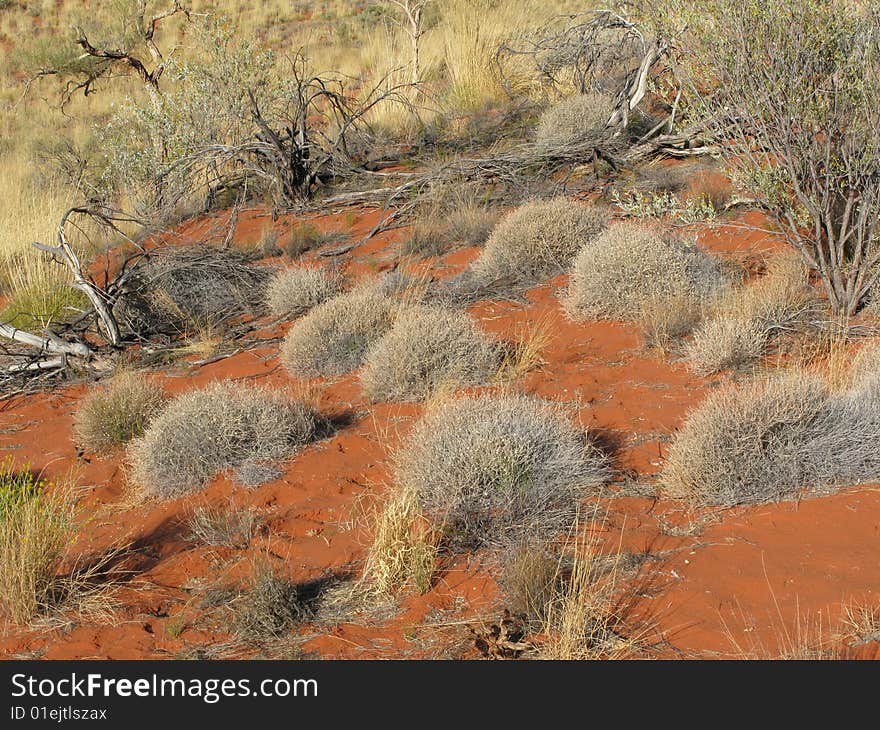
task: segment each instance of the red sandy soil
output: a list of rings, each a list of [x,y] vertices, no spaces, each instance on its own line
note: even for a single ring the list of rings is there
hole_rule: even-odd
[[[789,638],[819,625],[827,636],[845,603],[879,606],[880,563],[877,559],[880,489],[859,487],[821,498],[694,515],[681,504],[649,496],[619,496],[634,478],[650,485],[670,439],[685,416],[723,377],[707,380],[695,376],[683,365],[644,351],[636,326],[605,322],[573,323],[565,317],[557,297],[566,277],[560,277],[527,293],[528,303],[480,302],[469,310],[488,332],[514,339],[526,323],[544,322],[553,335],[542,364],[519,383],[525,391],[568,404],[577,418],[616,446],[621,479],[601,502],[608,515],[598,537],[609,549],[650,554],[637,578],[639,599],[630,619],[657,642],[654,657],[736,657],[755,649],[778,655]],[[86,386],[78,385],[0,403],[0,449],[57,481],[74,473],[88,522],[74,551],[85,558],[120,544],[128,544],[127,573],[116,592],[120,603],[111,620],[51,629],[0,624],[0,655],[11,657],[76,658],[168,658],[230,638],[200,622],[193,595],[196,588],[246,577],[253,556],[268,552],[298,581],[357,568],[368,539],[357,518],[359,503],[387,490],[389,456],[422,410],[422,405],[372,404],[363,398],[355,375],[312,384],[323,410],[349,415],[351,422],[334,436],[287,461],[282,478],[251,490],[220,476],[199,493],[177,501],[138,503],[127,485],[123,454],[78,454],[71,433],[73,415]],[[468,618],[498,619],[504,604],[487,555],[465,555],[445,563],[434,588],[424,596],[403,595],[400,611],[388,618],[305,629],[304,652],[327,658],[390,658],[476,655],[455,625]],[[267,344],[203,366],[181,364],[151,375],[171,394],[221,379],[238,379],[296,389],[302,387],[277,364],[278,339],[288,325],[260,331]],[[246,550],[198,546],[187,537],[186,519],[196,505],[229,503],[254,507],[265,520],[261,533]],[[743,227],[765,223],[759,213],[747,213],[698,230],[699,245],[744,262],[781,245],[772,236]],[[343,258],[347,274],[367,277],[394,266],[400,230],[382,233]],[[241,245],[256,241],[267,224],[282,232],[298,222],[291,215],[273,220],[261,210],[241,214],[234,239]],[[173,235],[177,241],[193,243],[224,234],[228,212],[184,224]],[[350,230],[354,241],[374,227],[377,213],[325,217],[311,221],[324,230]],[[428,263],[436,277],[460,271],[477,253],[471,248]],[[873,656],[876,644],[860,646],[859,656]]]

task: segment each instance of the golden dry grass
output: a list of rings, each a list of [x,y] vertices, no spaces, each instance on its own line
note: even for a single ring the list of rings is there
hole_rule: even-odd
[[[362,580],[369,590],[380,596],[393,595],[402,588],[409,586],[422,593],[430,589],[435,570],[438,553],[438,535],[421,514],[415,493],[407,489],[402,489],[393,495],[383,504],[369,511],[368,516],[373,535],[372,542],[369,546]]]
[[[10,458],[0,466],[0,606],[3,612],[20,625],[29,622],[50,605],[59,583],[58,572],[64,555],[76,535],[74,503],[69,491],[60,486],[50,490],[43,481],[29,472],[27,467],[17,469]]]

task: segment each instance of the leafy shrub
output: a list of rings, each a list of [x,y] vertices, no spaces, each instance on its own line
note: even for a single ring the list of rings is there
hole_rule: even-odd
[[[399,486],[414,490],[423,511],[428,517],[445,526],[449,540],[469,545],[518,543],[526,537],[555,535],[569,526],[581,496],[605,483],[610,475],[607,459],[582,431],[571,425],[552,405],[536,398],[515,394],[460,398],[430,411],[419,421],[402,449],[395,456],[394,475]]]
[[[541,115],[536,134],[536,144],[539,149],[547,151],[563,150],[601,137],[614,109],[613,100],[606,94],[590,93],[568,97],[554,104]]]
[[[817,376],[801,373],[790,373],[757,380],[743,387],[728,387],[716,392],[688,416],[669,451],[661,479],[669,494],[702,503],[726,506],[774,501],[808,492],[880,478],[880,400],[872,396],[877,380],[854,373],[854,382],[848,389],[835,393]]]
[[[433,307],[418,306],[403,309],[391,329],[371,347],[367,354],[361,378],[365,392],[373,400],[415,400],[427,397],[441,385],[477,385],[483,383],[497,370],[501,360],[501,350],[483,334],[465,313]]]
[[[384,295],[378,287],[365,285],[320,304],[293,325],[281,345],[281,362],[288,372],[295,377],[309,377],[342,375],[360,367],[369,348],[383,336],[392,326],[398,305],[394,300]]]
[[[646,305],[662,297],[685,296],[698,301],[707,298],[725,284],[720,264],[695,246],[670,238],[664,238],[652,230],[630,222],[620,222],[612,225],[579,253],[572,268],[565,306],[570,315],[576,319],[601,318],[632,320],[636,318]]]
[[[269,283],[266,298],[268,309],[276,316],[298,317],[314,307],[339,293],[340,283],[338,278],[321,269],[298,267],[292,267],[278,272]]]
[[[173,398],[153,421],[143,436],[131,443],[130,454],[134,479],[148,492],[160,498],[175,498],[198,488],[219,472],[239,466],[250,460],[276,460],[289,455],[319,436],[324,422],[311,408],[299,402],[289,400],[279,393],[263,387],[243,387],[228,383],[215,383],[203,389],[187,392]]]
[[[480,257],[473,263],[472,269],[477,278],[485,282],[507,278],[519,282],[530,283],[565,271],[579,251],[606,227],[605,215],[593,207],[561,198],[545,201],[534,201],[521,206],[501,220],[491,234]]]
[[[124,444],[143,434],[150,421],[160,409],[165,399],[161,388],[140,374],[125,372],[116,376],[106,385],[87,394],[79,405],[74,418],[74,433],[79,444],[84,447],[96,452]]]

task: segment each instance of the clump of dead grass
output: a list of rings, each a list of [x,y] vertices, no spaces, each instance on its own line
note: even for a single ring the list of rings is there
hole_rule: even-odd
[[[361,379],[365,393],[373,400],[415,400],[427,398],[439,387],[473,386],[484,383],[497,371],[501,361],[501,348],[486,337],[465,312],[425,306],[415,306],[403,309],[388,332],[367,351]]]
[[[565,271],[579,251],[594,239],[606,226],[606,215],[594,207],[562,198],[538,200],[524,204],[503,218],[493,230],[480,256],[471,266],[472,274],[483,283],[507,279],[524,284],[533,283]]]
[[[483,245],[501,216],[499,209],[489,207],[474,200],[469,200],[450,207],[438,206],[428,211],[415,222],[409,236],[401,243],[400,252],[405,256],[442,256],[457,248]]]
[[[569,525],[581,497],[605,483],[611,475],[607,457],[595,446],[584,431],[573,426],[556,407],[539,399],[518,394],[492,394],[447,401],[430,410],[416,425],[403,447],[396,453],[394,465],[395,480],[399,487],[413,490],[425,515],[443,528],[444,538],[452,544],[477,545],[519,544],[521,540],[555,535]]]
[[[673,238],[661,236],[658,232],[634,222],[619,222],[610,226],[589,245],[583,248],[574,262],[564,303],[567,312],[575,319],[601,318],[631,320],[636,319],[648,304],[655,304],[660,298],[683,297],[696,301],[706,300],[725,285],[725,277],[720,262],[696,247]]]
[[[769,332],[760,320],[739,316],[718,316],[704,322],[694,333],[693,337],[686,347],[686,357],[695,373],[706,375],[725,370],[742,368],[753,363],[765,352],[769,338]]]
[[[0,463],[0,607],[5,614],[18,624],[28,623],[53,603],[59,586],[58,573],[64,553],[76,535],[74,501],[69,491],[59,487],[49,490],[47,484],[27,469],[17,470],[11,458]]]
[[[395,595],[401,588],[412,587],[420,593],[426,593],[431,587],[439,551],[438,534],[421,512],[416,495],[410,489],[400,489],[367,516],[372,535],[372,541],[368,549],[362,580],[364,586],[378,597]]]
[[[559,151],[585,143],[593,139],[601,138],[614,109],[613,99],[606,94],[590,93],[568,97],[552,105],[541,115],[536,132],[536,146],[544,152]]]
[[[286,370],[295,377],[340,376],[362,366],[367,350],[392,327],[399,305],[374,285],[363,285],[351,291],[335,297],[314,308],[290,329],[281,345],[281,361]]]
[[[202,544],[235,548],[243,548],[247,546],[255,534],[260,521],[253,509],[245,508],[238,508],[231,504],[219,506],[201,506],[196,508],[187,522],[191,537]]]
[[[303,586],[283,575],[270,563],[268,558],[263,557],[254,562],[250,586],[232,602],[234,619],[233,624],[236,634],[245,641],[263,644],[278,640],[298,626],[314,617],[314,595]]]
[[[92,391],[83,398],[74,416],[74,433],[79,445],[96,452],[114,448],[142,435],[152,419],[161,408],[165,401],[164,391],[151,380],[140,374],[126,371],[116,375],[107,384]]]
[[[698,503],[725,506],[776,501],[880,478],[880,403],[876,396],[876,377],[854,374],[851,386],[841,390],[831,390],[825,380],[812,373],[794,371],[761,378],[741,387],[727,387],[714,393],[689,415],[670,448],[660,480],[668,494]]]
[[[114,311],[121,325],[142,338],[157,334],[179,335],[200,327],[220,325],[234,318],[258,313],[263,305],[265,286],[272,272],[268,267],[256,265],[249,254],[236,250],[207,245],[172,247],[151,251],[127,280],[125,291]]]
[[[132,442],[129,452],[134,480],[150,494],[163,498],[174,498],[198,488],[219,472],[239,466],[249,461],[273,461],[289,455],[319,436],[324,428],[324,420],[309,406],[268,388],[220,382],[199,390],[184,393],[171,400],[155,419],[142,437]]]
[[[723,370],[743,367],[756,361],[766,352],[771,341],[780,334],[798,332],[819,309],[819,301],[809,284],[809,273],[800,258],[794,255],[781,255],[770,261],[766,273],[757,280],[744,286],[728,288],[707,306],[707,314],[702,324],[695,330],[693,339],[685,349],[685,357],[697,373],[706,375]]]
[[[278,271],[268,284],[266,295],[266,304],[272,315],[294,318],[302,315],[340,292],[341,284],[339,277],[328,273],[323,269],[299,267],[293,267]]]
[[[548,580],[539,633],[545,638],[536,648],[537,658],[552,660],[616,660],[637,657],[643,648],[640,635],[624,625],[628,606],[618,595],[621,589],[621,553],[607,550],[601,546],[589,526],[580,527],[576,521],[575,527],[560,555],[554,576]]]
[[[688,293],[673,293],[668,296],[657,294],[644,303],[638,317],[645,345],[649,349],[656,350],[666,355],[676,349],[687,335],[691,334],[700,321],[703,304]]]

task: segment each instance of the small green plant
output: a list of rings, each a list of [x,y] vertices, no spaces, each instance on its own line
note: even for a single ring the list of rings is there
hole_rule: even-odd
[[[669,216],[679,223],[712,222],[717,218],[718,213],[712,200],[706,196],[695,198],[680,199],[673,193],[668,191],[656,192],[644,192],[637,190],[612,190],[612,200],[626,215],[637,218],[655,218]]]

